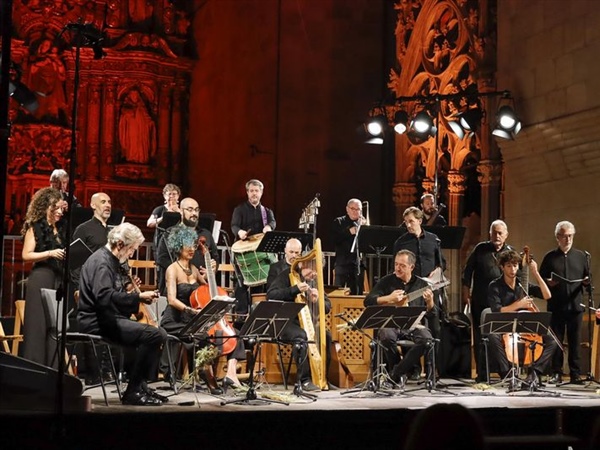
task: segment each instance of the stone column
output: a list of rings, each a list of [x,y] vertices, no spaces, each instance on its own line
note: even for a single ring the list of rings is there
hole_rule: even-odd
[[[395,221],[397,226],[402,223],[403,219],[402,215],[405,209],[410,206],[413,206],[416,198],[417,189],[414,183],[396,183],[393,189],[393,201],[396,208]]]
[[[451,170],[448,174],[448,184],[449,198],[447,208],[447,217],[448,225],[455,226],[460,226],[463,199],[466,189],[466,177],[456,170]]]
[[[157,146],[158,144],[156,161],[157,165],[157,175],[159,184],[162,185],[169,182],[175,182],[177,179],[173,177],[171,162],[170,147],[170,121],[172,101],[171,96],[172,89],[170,83],[162,83],[160,89],[158,103]]]
[[[102,159],[100,163],[100,171],[102,180],[107,181],[111,179],[113,175],[115,162],[115,137],[116,133],[115,126],[115,113],[117,100],[116,85],[115,81],[108,81],[104,87],[104,113],[102,119],[103,129],[102,152]]]
[[[488,230],[492,221],[500,217],[501,213],[500,188],[502,177],[502,162],[499,160],[482,160],[478,165],[477,170],[479,174],[478,179],[481,185],[481,230]]]
[[[86,124],[82,129],[86,129],[86,143],[87,151],[86,172],[88,180],[98,180],[99,172],[99,146],[100,136],[99,132],[101,99],[102,95],[102,85],[98,82],[91,82],[88,89],[87,110]]]
[[[182,182],[181,166],[182,144],[183,131],[182,128],[182,111],[185,106],[185,100],[187,99],[185,87],[181,86],[177,86],[173,95],[173,103],[171,119],[171,143],[170,145],[172,157],[171,179],[177,182]]]

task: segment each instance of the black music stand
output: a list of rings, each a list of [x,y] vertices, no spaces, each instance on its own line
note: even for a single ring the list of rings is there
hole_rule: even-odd
[[[466,229],[465,227],[449,226],[422,226],[423,230],[433,233],[440,239],[440,247],[443,249],[461,249]]]
[[[233,305],[233,300],[213,299],[181,329],[177,336],[180,342],[191,342],[193,345],[193,354],[195,359],[196,351],[196,346],[200,336],[205,336],[209,331],[228,311]],[[194,371],[192,377],[193,389],[195,393],[196,371],[198,368],[194,367]],[[169,369],[173,372],[173,366]]]
[[[249,370],[248,389],[244,398],[236,399],[228,401],[222,401],[221,405],[233,404],[254,405],[273,403],[277,403],[288,405],[288,403],[276,400],[259,398],[256,393],[256,389],[254,385],[254,368],[257,356],[261,346],[264,341],[274,341],[278,340],[282,332],[289,323],[297,317],[300,311],[305,305],[300,303],[269,300],[258,303],[244,324],[239,334],[248,345],[250,355],[248,361]]]
[[[544,335],[548,334],[550,325],[551,312],[496,312],[494,313],[488,313],[485,317],[485,322],[480,325],[482,335],[497,334],[515,334],[519,333]],[[513,360],[511,363],[511,369],[501,382],[509,382],[509,393],[521,381],[518,377],[518,365]],[[528,386],[531,393],[537,388],[533,383]],[[486,371],[489,378],[489,364],[486,357]],[[515,338],[512,343],[516,342]],[[518,352],[513,352],[518,355]]]
[[[370,254],[375,253],[377,260],[377,280],[381,279],[381,255],[393,255],[394,242],[402,235],[406,233],[406,229],[398,227],[386,226],[361,226],[358,235],[358,248],[360,253],[365,254]]]
[[[285,246],[288,240],[294,238],[298,239],[301,243],[303,249],[313,248],[313,238],[312,234],[297,232],[290,232],[270,231],[265,234],[260,243],[256,249],[256,252],[272,253],[279,254],[284,253]]]
[[[398,386],[391,378],[388,373],[382,360],[381,349],[382,345],[376,337],[372,337],[362,330],[369,329],[378,330],[384,328],[391,328],[407,330],[420,323],[426,312],[425,307],[402,307],[383,305],[365,307],[362,313],[352,325],[352,329],[359,332],[371,340],[370,346],[372,350],[372,357],[370,371],[371,375],[364,384],[362,388],[353,389],[342,392],[342,395],[359,392],[360,393],[366,389],[376,394],[382,394],[388,396],[395,395],[389,390],[383,390],[382,385],[386,382],[394,386]],[[404,391],[401,385],[402,393]]]

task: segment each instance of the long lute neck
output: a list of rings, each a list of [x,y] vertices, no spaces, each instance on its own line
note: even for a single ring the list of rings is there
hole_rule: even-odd
[[[529,247],[525,245],[523,252],[522,269],[521,280],[521,284],[519,287],[524,297],[528,297],[529,277],[529,264],[530,258],[529,251]]]
[[[212,268],[210,255],[209,251],[205,247],[204,252],[205,265],[206,271],[207,279],[209,287],[209,292],[212,300],[218,295],[218,291],[215,274]]]
[[[417,290],[409,293],[407,295],[407,302],[405,303],[409,303],[414,300],[422,296],[425,291],[429,289],[433,291],[437,290],[450,284],[450,281],[441,281],[443,282],[436,283]]]

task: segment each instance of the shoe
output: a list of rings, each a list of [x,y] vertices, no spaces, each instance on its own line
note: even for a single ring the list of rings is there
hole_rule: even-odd
[[[125,392],[122,398],[122,405],[147,406],[159,406],[163,404],[160,400],[149,395],[141,389],[140,390],[134,391]]]
[[[311,383],[313,382],[309,380],[301,383],[302,389],[305,391],[309,392],[316,391],[320,391],[320,388],[313,383]]]
[[[420,379],[420,374],[416,372],[413,372],[407,380],[414,381],[418,382]]]
[[[397,384],[399,390],[404,390],[407,380],[407,375],[404,374],[399,376]]]
[[[169,398],[158,393],[155,389],[151,388],[146,384],[142,386],[142,390],[148,395],[156,399],[161,401],[163,403],[169,402]]]
[[[233,388],[234,390],[240,388],[242,384],[237,384],[231,379],[227,377],[224,377],[222,381],[222,387],[223,393],[225,393],[226,394],[229,387]]]
[[[562,375],[559,373],[555,373],[548,379],[548,383],[557,385],[562,383],[563,382]]]
[[[520,390],[521,384],[520,380],[516,379],[510,379],[508,382],[508,387],[507,391],[510,392],[516,392]]]
[[[209,391],[213,395],[223,395],[223,389],[219,388],[215,379],[213,375],[204,370],[200,370],[199,375],[200,379],[205,382]]]
[[[527,377],[521,387],[521,389],[526,390],[528,390],[532,392],[538,390],[540,386],[539,378],[535,370],[531,369]]]
[[[584,382],[582,378],[578,375],[570,375],[570,379],[569,383],[571,384],[582,385]]]

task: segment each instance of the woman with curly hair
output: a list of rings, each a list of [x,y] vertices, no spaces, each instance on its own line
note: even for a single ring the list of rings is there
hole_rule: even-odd
[[[65,235],[60,223],[63,213],[63,201],[61,192],[53,188],[49,187],[40,190],[35,193],[28,207],[22,231],[24,238],[22,257],[25,262],[34,262],[33,267],[27,279],[27,285],[24,324],[24,357],[32,361],[49,366],[57,366],[56,350],[57,348],[55,339],[48,339],[48,330],[46,325],[45,314],[41,298],[41,288],[56,289],[61,281],[62,273],[62,264],[65,254],[64,248],[66,244]]]
[[[198,268],[191,262],[198,245],[198,236],[195,230],[186,226],[175,226],[168,236],[168,246],[179,258],[166,269],[166,281],[168,305],[161,321],[161,325],[168,333],[177,335],[181,330],[200,310],[192,307],[190,301],[190,295],[201,285],[207,282]],[[228,354],[228,366],[227,375],[224,379],[223,384],[225,390],[230,386],[235,388],[241,386],[236,374],[237,359],[245,359],[245,352],[242,339],[238,339],[238,344],[234,351]],[[223,391],[218,388],[212,374],[211,367],[201,373],[213,394],[219,394]]]

